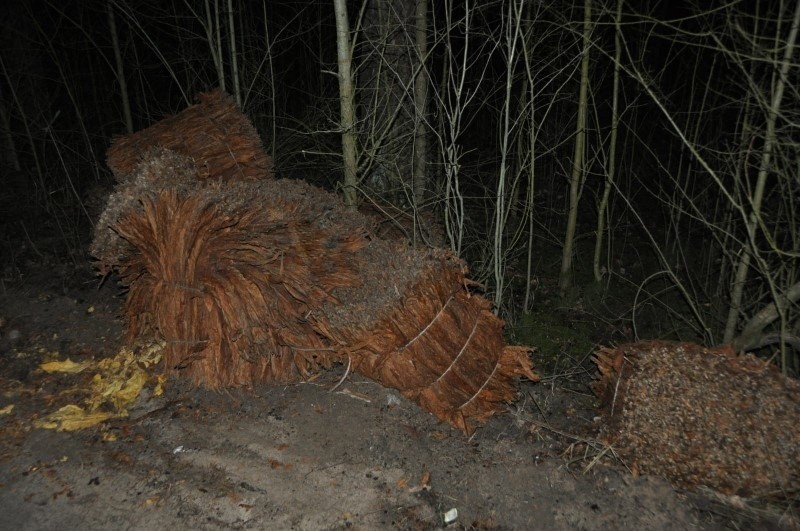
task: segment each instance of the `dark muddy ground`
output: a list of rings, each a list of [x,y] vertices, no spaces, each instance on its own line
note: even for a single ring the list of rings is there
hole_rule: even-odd
[[[112,420],[99,427],[69,433],[33,428],[32,423],[68,398],[70,381],[43,375],[36,369],[43,359],[69,357],[74,361],[113,355],[121,345],[120,298],[111,282],[99,289],[87,266],[5,280],[0,287],[0,316],[3,320],[0,347],[0,410],[12,404],[16,407],[0,416],[0,529],[504,529],[779,529],[781,515],[774,510],[760,511],[740,500],[676,491],[660,478],[631,476],[625,467],[591,438],[596,428],[587,379],[546,378],[539,384],[523,383],[521,398],[505,415],[495,418],[468,439],[394,392],[352,373],[333,391],[345,372],[342,367],[304,384],[213,393],[170,381],[164,396],[141,396],[127,419]]]

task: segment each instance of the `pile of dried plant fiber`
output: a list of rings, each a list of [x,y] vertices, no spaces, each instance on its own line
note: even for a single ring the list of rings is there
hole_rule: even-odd
[[[405,241],[387,241],[376,237],[371,218],[346,210],[337,196],[301,182],[272,179],[247,163],[257,159],[248,148],[243,155],[231,150],[233,165],[224,165],[218,156],[197,161],[203,145],[193,142],[190,153],[157,147],[163,139],[182,139],[189,134],[179,129],[190,125],[193,138],[212,138],[212,153],[219,144],[232,149],[239,144],[220,135],[219,123],[237,123],[247,119],[228,105],[226,112],[240,114],[238,118],[217,115],[208,124],[199,119],[203,103],[135,135],[136,141],[117,140],[113,146],[116,173],[126,166],[115,161],[139,160],[129,172],[118,175],[118,184],[98,224],[91,250],[101,272],[117,271],[128,291],[124,312],[129,339],[153,335],[165,341],[165,371],[213,388],[305,379],[335,362],[347,362],[363,374],[396,389],[442,419],[468,433],[514,398],[518,376],[537,379],[528,356],[530,348],[505,346],[502,333],[503,322],[492,314],[489,302],[470,291],[464,264],[447,251],[413,248]],[[206,101],[218,113],[219,98]],[[230,128],[234,137],[247,128]],[[134,157],[130,150],[147,149]]]
[[[683,487],[705,486],[724,493],[752,496],[794,495],[800,487],[800,383],[784,376],[770,363],[750,355],[738,355],[729,348],[708,349],[689,343],[654,341],[601,349],[594,355],[600,372],[594,388],[602,403],[604,424],[603,437],[636,470],[665,477]]]
[[[124,180],[127,175],[131,174],[151,147],[164,148],[189,157],[197,169],[198,179],[247,180],[273,178],[273,162],[264,150],[260,137],[248,118],[238,110],[233,98],[219,90],[197,95],[198,103],[189,107],[175,116],[166,118],[137,133],[116,138],[107,152],[107,163],[119,182]]]

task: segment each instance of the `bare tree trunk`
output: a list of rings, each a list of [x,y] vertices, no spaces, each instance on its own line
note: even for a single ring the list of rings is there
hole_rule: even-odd
[[[416,32],[415,36],[417,57],[420,64],[415,80],[415,87],[414,91],[416,114],[416,129],[414,138],[413,183],[415,205],[419,206],[423,205],[427,180],[427,141],[428,129],[426,120],[428,85],[429,80],[425,62],[427,54],[427,16],[428,0],[417,0],[416,9]]]
[[[204,25],[213,63],[216,71],[219,87],[224,91],[226,90],[223,63],[221,51],[221,44],[219,38],[219,21],[218,0],[215,1],[216,37],[214,31],[215,26],[212,20],[212,15],[209,0],[205,0],[206,21]]]
[[[242,101],[240,89],[237,54],[236,41],[236,34],[234,20],[232,0],[228,0],[229,32],[229,47],[231,59],[231,72],[233,83],[233,90],[235,99],[238,107],[241,109],[242,105]]]
[[[116,75],[120,88],[120,93],[123,109],[124,118],[127,134],[133,133],[133,124],[129,98],[123,63],[120,48],[113,6],[113,2],[109,1],[107,7],[109,23],[109,27],[115,59]]]
[[[751,205],[752,209],[747,224],[747,240],[743,246],[742,253],[734,279],[730,305],[723,341],[725,343],[732,341],[736,330],[745,282],[747,278],[750,265],[756,245],[756,233],[761,215],[761,205],[765,190],[767,177],[770,169],[770,164],[776,142],[776,122],[779,115],[787,79],[787,75],[791,66],[800,20],[800,1],[796,5],[789,35],[787,39],[783,57],[780,62],[779,75],[774,85],[773,91],[765,128],[764,143],[757,179]]]
[[[216,25],[216,43],[217,55],[219,59],[219,63],[218,66],[221,84],[220,86],[223,91],[226,91],[226,86],[223,61],[221,29],[220,17],[219,0],[214,0],[214,9]]]
[[[506,188],[511,178],[509,167],[509,161],[512,139],[512,126],[515,120],[512,120],[512,92],[514,76],[514,66],[516,62],[519,41],[521,40],[522,12],[522,3],[515,0],[509,3],[504,29],[505,35],[506,74],[505,91],[501,119],[500,155],[501,159],[495,202],[494,238],[493,242],[493,275],[495,283],[495,291],[494,298],[495,312],[499,311],[502,301],[505,285],[506,253],[504,242],[505,231],[508,219],[508,209]]]
[[[563,248],[561,269],[559,279],[559,293],[564,298],[572,284],[572,258],[577,221],[578,205],[581,187],[584,176],[584,159],[586,139],[586,129],[588,97],[588,83],[590,38],[592,27],[591,16],[592,4],[591,0],[584,0],[583,43],[583,54],[581,66],[581,73],[575,143],[572,170],[570,178],[569,201],[569,210]]]
[[[463,20],[453,20],[454,0],[447,0],[445,7],[445,21],[443,33],[435,38],[444,45],[440,87],[438,87],[437,104],[442,125],[437,137],[443,170],[440,196],[443,198],[445,231],[451,249],[457,256],[461,255],[465,233],[466,212],[464,195],[461,182],[461,165],[464,149],[459,139],[462,133],[466,121],[465,110],[473,97],[467,85],[467,79],[473,75],[482,76],[481,68],[473,68],[474,64],[468,61],[470,54],[475,53],[475,29],[474,14],[477,10],[474,3],[470,5],[468,0],[465,1]],[[463,37],[463,44],[459,47],[457,43],[459,31]]]
[[[616,149],[619,119],[618,109],[621,50],[620,36],[621,32],[620,22],[622,14],[623,0],[618,0],[615,21],[615,54],[612,99],[612,118],[610,138],[608,153],[608,164],[603,193],[598,208],[595,245],[593,260],[593,269],[595,282],[600,283],[603,279],[600,265],[604,236],[607,209],[611,190],[614,184],[616,164]]]
[[[267,58],[269,69],[269,84],[271,112],[271,123],[272,129],[270,151],[271,156],[274,162],[276,155],[277,127],[276,93],[274,68],[272,54],[272,44],[270,40],[270,36],[267,15],[267,0],[263,0],[262,5],[264,22],[265,44],[265,51]]]
[[[536,108],[536,93],[535,76],[532,66],[532,62],[535,41],[532,37],[531,32],[533,7],[530,2],[526,8],[528,12],[525,23],[525,39],[522,46],[526,73],[526,83],[529,93],[528,115],[529,129],[527,137],[528,143],[528,175],[527,192],[525,204],[526,214],[528,218],[528,237],[526,255],[526,283],[523,310],[525,314],[529,314],[533,301],[533,252],[535,219],[534,214],[535,183],[536,171],[536,141],[537,137]]]
[[[342,132],[343,164],[344,176],[343,187],[345,204],[352,210],[357,209],[357,166],[355,124],[354,86],[352,70],[352,50],[350,44],[349,23],[347,11],[346,0],[334,0],[337,35],[337,52],[340,99],[340,128]]]

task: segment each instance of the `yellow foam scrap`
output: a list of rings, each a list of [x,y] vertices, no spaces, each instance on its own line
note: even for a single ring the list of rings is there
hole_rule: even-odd
[[[37,427],[62,431],[71,431],[91,427],[109,419],[127,416],[126,406],[135,401],[149,381],[154,382],[153,396],[158,396],[163,393],[165,375],[153,376],[149,374],[151,368],[161,361],[161,353],[165,343],[160,342],[141,349],[138,354],[126,347],[121,348],[116,356],[95,362],[74,363],[70,360],[49,362],[40,367],[48,372],[79,372],[91,368],[97,371],[91,381],[91,394],[83,403],[83,407],[73,404],[68,405],[33,423]],[[100,411],[103,406],[114,410],[112,412]]]
[[[116,410],[123,411],[126,405],[134,401],[139,395],[144,386],[148,380],[148,375],[143,371],[136,370],[129,378],[119,377],[111,381],[108,381],[104,388],[99,389],[99,396],[105,402],[110,402]]]
[[[73,431],[94,426],[103,422],[114,416],[112,413],[97,411],[93,412],[88,412],[79,406],[73,404],[69,404],[41,419],[34,422],[35,427],[47,429],[54,429],[58,431]]]
[[[88,403],[93,410],[98,408],[102,403],[109,403],[122,415],[126,414],[125,407],[136,399],[151,378],[147,371],[161,360],[161,352],[164,344],[154,344],[141,351],[138,356],[129,348],[123,347],[118,354],[113,358],[103,360],[97,365],[101,372],[95,375],[92,381],[93,393]],[[156,390],[154,394],[163,392],[163,382],[162,378],[156,378]]]
[[[67,358],[66,360],[41,363],[40,368],[46,372],[51,373],[55,372],[72,373],[72,374],[81,372],[92,366],[92,361],[86,361],[77,363]]]
[[[156,397],[160,396],[163,394],[167,378],[165,374],[160,374],[156,376],[156,382],[155,386],[153,390],[153,396]]]

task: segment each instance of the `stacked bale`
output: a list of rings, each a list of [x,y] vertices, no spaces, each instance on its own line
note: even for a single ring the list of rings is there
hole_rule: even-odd
[[[197,177],[201,179],[217,179],[258,180],[272,178],[273,174],[272,160],[265,152],[260,138],[252,124],[237,108],[233,99],[220,90],[198,95],[198,103],[190,106],[176,116],[166,118],[137,133],[116,138],[107,152],[107,163],[118,181],[123,181],[132,174],[144,155],[155,147],[162,148],[190,157],[197,168]]]
[[[490,303],[484,298],[470,292],[464,263],[446,251],[433,249],[426,252],[409,248],[381,249],[386,243],[375,242],[362,253],[368,256],[361,271],[362,283],[340,290],[339,298],[350,302],[327,310],[319,315],[318,322],[324,322],[327,334],[339,343],[357,346],[349,354],[355,370],[387,386],[398,389],[407,397],[466,433],[472,433],[477,423],[485,420],[494,413],[499,405],[514,400],[517,377],[539,380],[528,359],[530,348],[507,346],[502,337],[503,322],[490,311]],[[400,271],[414,273],[409,276]]]
[[[302,182],[280,181],[209,183],[199,186],[190,159],[166,150],[152,151],[128,184],[120,185],[110,201],[116,214],[108,229],[101,231],[92,248],[102,270],[116,269],[129,292],[124,306],[129,339],[153,332],[166,341],[165,362],[167,371],[179,373],[195,382],[212,388],[275,381],[293,381],[311,375],[321,366],[329,367],[333,357],[330,344],[316,333],[307,318],[332,298],[332,289],[358,283],[355,252],[367,244],[367,227],[341,207],[329,207],[329,195]],[[164,179],[150,179],[154,175],[163,175]]]
[[[303,379],[338,361],[350,361],[359,372],[395,388],[467,434],[514,397],[517,376],[535,379],[526,347],[505,347],[502,335],[503,323],[492,314],[487,300],[470,292],[463,264],[445,251],[412,249],[407,243],[385,241],[375,237],[368,217],[347,211],[336,196],[300,182],[273,179],[265,168],[263,157],[253,153],[254,131],[242,124],[245,119],[220,92],[201,97],[201,104],[128,138],[115,141],[108,160],[120,180],[98,224],[92,249],[102,273],[116,269],[129,292],[124,308],[129,339],[153,333],[166,341],[165,370],[212,388]],[[227,146],[228,161],[216,146]],[[205,150],[201,138],[212,139]],[[140,160],[128,170],[130,160]]]

